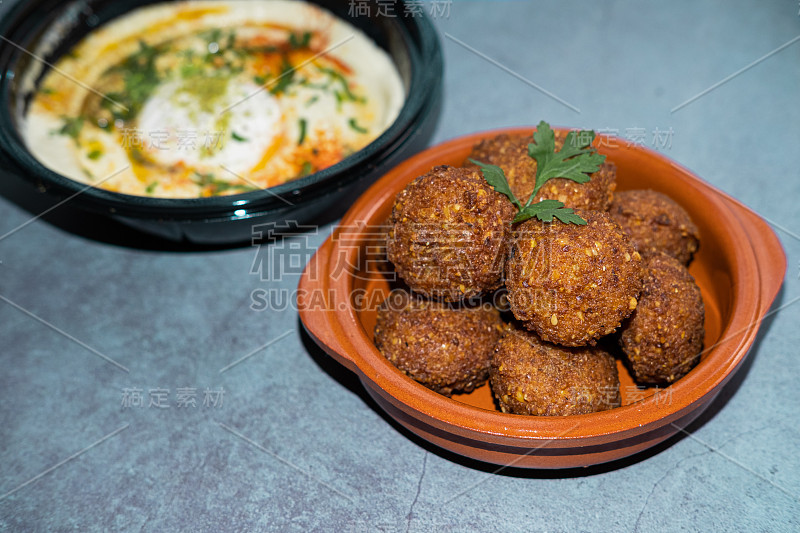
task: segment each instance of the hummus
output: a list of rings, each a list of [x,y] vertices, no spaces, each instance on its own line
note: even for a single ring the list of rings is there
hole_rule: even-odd
[[[29,149],[44,165],[65,176],[87,184],[125,194],[169,198],[190,198],[239,193],[272,187],[331,166],[374,140],[393,123],[404,101],[403,83],[389,56],[355,27],[314,5],[298,1],[270,0],[246,0],[174,2],[147,6],[121,16],[89,34],[46,74],[35,95],[25,119],[24,134]]]

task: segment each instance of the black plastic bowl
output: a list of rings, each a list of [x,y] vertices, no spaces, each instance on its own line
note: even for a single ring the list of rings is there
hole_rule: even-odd
[[[82,0],[67,2],[60,0],[22,0],[7,11],[0,22],[0,132],[0,162],[5,170],[32,183],[37,191],[48,193],[82,210],[110,216],[138,229],[167,239],[205,244],[228,244],[250,240],[253,226],[267,223],[286,224],[310,224],[322,213],[343,212],[353,198],[384,172],[402,160],[425,146],[435,125],[439,110],[443,64],[440,44],[433,25],[425,16],[406,16],[402,0],[395,4],[394,16],[348,16],[349,2],[342,0],[318,0],[314,2],[361,29],[391,56],[405,84],[406,99],[397,119],[385,132],[368,146],[335,165],[305,177],[272,188],[237,195],[191,199],[150,198],[120,194],[84,185],[44,167],[27,149],[18,128],[31,100],[31,89],[21,86],[26,69],[42,67],[42,59],[51,65],[94,28],[140,6],[157,2],[130,0]],[[46,66],[36,78],[37,85],[46,71]],[[38,59],[30,55],[37,50]]]

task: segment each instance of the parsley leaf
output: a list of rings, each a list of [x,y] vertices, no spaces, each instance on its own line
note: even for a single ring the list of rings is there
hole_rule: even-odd
[[[567,134],[561,151],[555,151],[555,134],[547,122],[541,120],[533,136],[534,142],[528,145],[528,155],[537,161],[537,171],[533,190],[524,207],[513,193],[502,168],[470,159],[468,160],[480,167],[484,178],[496,191],[505,195],[519,210],[512,223],[518,223],[532,218],[551,223],[554,217],[566,224],[585,225],[587,222],[558,200],[543,200],[533,204],[533,200],[543,185],[549,180],[555,178],[565,178],[580,183],[588,182],[591,178],[590,174],[598,171],[605,159],[604,155],[598,154],[591,144],[595,136],[593,131],[572,131]]]
[[[495,165],[487,164],[471,159],[469,161],[479,166],[482,170],[483,175],[488,184],[492,186],[494,190],[507,196],[512,203],[516,206],[518,210],[522,210],[522,205],[513,193],[501,168]]]
[[[555,151],[555,136],[549,124],[541,120],[533,137],[534,142],[528,145],[528,155],[537,160],[537,170],[534,190],[526,205],[530,205],[533,199],[547,180],[554,178],[565,178],[580,183],[584,183],[590,180],[589,174],[597,172],[605,159],[604,155],[598,154],[591,144],[595,136],[593,131],[568,132],[561,151]]]
[[[557,218],[562,222],[567,224],[571,223],[581,225],[587,225],[586,221],[573,212],[573,208],[566,208],[562,202],[555,200],[544,200],[527,206],[520,210],[513,220],[514,223],[521,222],[535,217],[540,220],[546,222],[552,222],[553,217]]]

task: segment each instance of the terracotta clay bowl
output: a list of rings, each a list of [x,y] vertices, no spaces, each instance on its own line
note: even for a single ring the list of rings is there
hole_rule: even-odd
[[[391,417],[414,433],[443,448],[468,457],[496,464],[529,468],[560,468],[586,466],[626,457],[653,446],[679,431],[700,415],[745,360],[760,324],[782,284],[787,260],[776,235],[764,221],[746,207],[658,153],[615,137],[598,136],[594,144],[618,167],[618,190],[650,188],[667,194],[687,210],[700,230],[701,246],[689,269],[700,287],[706,308],[705,343],[700,363],[684,377],[667,388],[636,389],[626,367],[619,361],[623,405],[619,408],[589,415],[542,417],[503,414],[495,408],[488,384],[468,394],[446,398],[420,385],[400,372],[379,353],[372,340],[377,305],[391,289],[393,273],[382,252],[383,224],[387,220],[396,194],[410,181],[439,164],[461,165],[477,141],[501,133],[531,133],[532,127],[476,133],[439,144],[405,161],[376,182],[351,208],[339,226],[307,265],[299,286],[300,317],[309,333],[329,355],[358,375],[366,390]]]

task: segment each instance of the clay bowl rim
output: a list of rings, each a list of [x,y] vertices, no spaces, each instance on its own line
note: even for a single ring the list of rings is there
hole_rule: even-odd
[[[478,433],[484,435],[483,440],[507,445],[513,442],[524,445],[546,440],[548,447],[572,447],[575,440],[590,439],[593,443],[630,437],[676,421],[710,400],[745,358],[757,332],[761,298],[761,285],[757,277],[751,278],[746,274],[758,271],[758,262],[746,231],[725,202],[725,195],[686,169],[660,154],[643,146],[633,145],[622,148],[642,153],[672,167],[681,184],[695,189],[720,218],[719,224],[724,226],[722,249],[731,250],[736,259],[731,272],[732,292],[730,318],[727,324],[722,319],[719,338],[707,355],[689,374],[671,386],[671,403],[660,406],[654,396],[616,409],[591,414],[551,417],[538,417],[507,414],[468,405],[435,393],[404,375],[382,356],[372,342],[371,333],[365,331],[350,298],[354,288],[353,268],[344,275],[326,278],[334,300],[332,319],[346,336],[333,351],[353,363],[362,380],[388,401],[407,413],[412,409],[416,417],[436,427],[446,426],[449,432],[472,438]],[[338,226],[351,228],[358,224],[382,222],[373,220],[378,212],[409,182],[435,165],[483,138],[499,134],[528,134],[535,128],[530,126],[483,131],[455,138],[432,147],[401,163],[379,180],[356,201]],[[348,262],[359,247],[353,246],[343,250],[334,243],[330,256]],[[598,135],[596,145],[615,140],[621,146],[625,141],[606,135]]]

